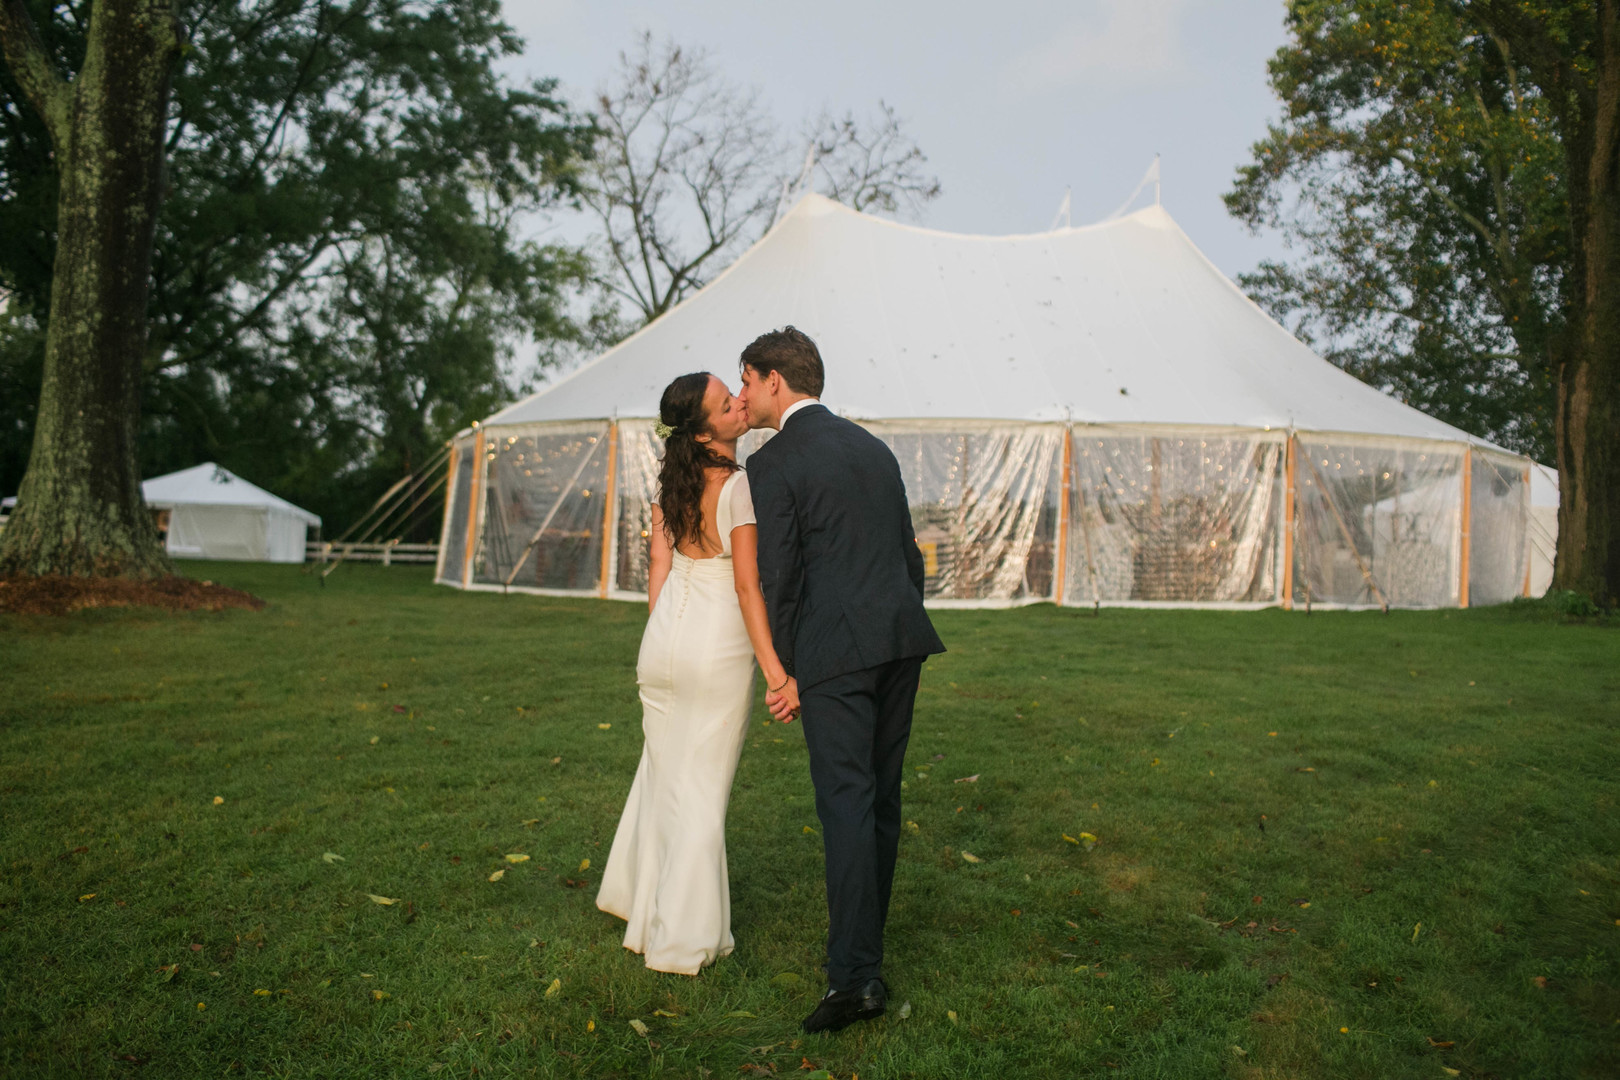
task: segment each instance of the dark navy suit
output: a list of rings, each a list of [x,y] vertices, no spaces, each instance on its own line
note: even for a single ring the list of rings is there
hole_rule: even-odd
[[[759,533],[759,570],[775,647],[786,671],[797,679],[818,815],[823,827],[829,918],[827,979],[834,990],[849,989],[881,975],[883,927],[889,905],[901,823],[900,781],[922,660],[945,650],[923,607],[924,563],[916,544],[902,477],[894,455],[881,440],[816,403],[799,409],[746,463]]]

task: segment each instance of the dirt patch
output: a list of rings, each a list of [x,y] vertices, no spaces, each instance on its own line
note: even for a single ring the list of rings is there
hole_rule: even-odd
[[[171,611],[220,610],[228,608],[263,609],[265,601],[248,593],[210,582],[175,576],[151,580],[134,580],[118,578],[86,578],[48,575],[39,577],[15,576],[0,578],[0,612],[41,615],[61,615],[89,608],[116,607],[153,607]]]

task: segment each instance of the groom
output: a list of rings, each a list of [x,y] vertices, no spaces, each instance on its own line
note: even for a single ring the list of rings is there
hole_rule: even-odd
[[[927,655],[945,651],[923,608],[924,562],[915,540],[904,485],[895,456],[882,441],[819,404],[825,369],[811,338],[791,326],[759,336],[741,353],[742,391],[751,426],[779,431],[746,461],[758,528],[760,573],[774,644],[789,677],[780,687],[768,687],[767,705],[785,723],[801,710],[824,845],[829,915],[827,993],[803,1024],[806,1032],[832,1031],[885,1013],[887,988],[881,977],[884,926],[895,868],[901,820],[901,776],[922,662]]]

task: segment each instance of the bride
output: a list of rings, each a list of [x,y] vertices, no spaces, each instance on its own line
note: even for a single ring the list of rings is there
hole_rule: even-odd
[[[736,460],[736,442],[749,429],[746,408],[716,376],[700,372],[677,377],[661,395],[659,431],[666,439],[657,500],[652,509],[649,599],[651,614],[641,645],[636,671],[643,708],[644,749],[604,870],[596,906],[627,921],[624,947],[643,955],[649,969],[691,975],[733,950],[724,827],[731,787],[746,731],[756,659],[772,690],[784,686],[788,677],[773,647],[757,567],[757,532],[747,476]]]

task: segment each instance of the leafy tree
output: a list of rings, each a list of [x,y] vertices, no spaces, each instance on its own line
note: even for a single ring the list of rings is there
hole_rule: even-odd
[[[1614,603],[1620,596],[1620,461],[1613,438],[1620,336],[1605,329],[1620,319],[1620,283],[1609,260],[1620,253],[1620,195],[1612,159],[1620,134],[1620,27],[1610,0],[1475,0],[1292,0],[1286,17],[1291,40],[1270,63],[1271,84],[1284,105],[1284,116],[1256,146],[1226,202],[1251,227],[1276,226],[1305,256],[1296,262],[1267,264],[1243,281],[1253,296],[1348,370],[1462,428],[1558,464],[1563,494],[1555,584]]]
[[[492,0],[186,0],[181,13],[187,36],[166,131],[168,186],[153,268],[152,336],[142,356],[147,407],[143,461],[148,475],[212,458],[339,522],[350,518],[395,477],[422,466],[446,436],[507,399],[512,343],[527,334],[548,350],[582,333],[568,317],[569,293],[588,273],[580,252],[523,241],[523,223],[572,199],[593,131],[571,115],[548,81],[516,89],[503,83],[493,65],[522,48]],[[23,310],[38,310],[36,260],[0,254],[0,281]],[[0,170],[36,183],[52,169],[9,132],[0,138]],[[82,56],[70,5],[55,22],[66,71]],[[49,251],[48,223],[40,216],[33,248]]]

